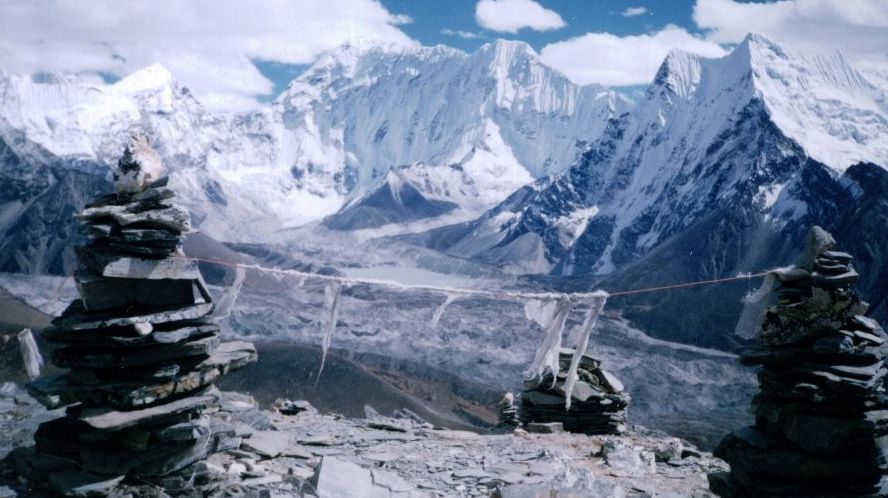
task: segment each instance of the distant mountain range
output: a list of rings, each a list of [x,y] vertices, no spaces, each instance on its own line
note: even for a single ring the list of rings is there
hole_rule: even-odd
[[[888,238],[888,92],[871,84],[839,55],[809,57],[798,55],[760,36],[750,35],[729,55],[719,60],[674,51],[667,57],[645,95],[633,110],[610,120],[603,134],[564,172],[526,186],[474,221],[438,229],[422,237],[428,246],[526,272],[562,275],[596,275],[612,289],[728,276],[793,262],[809,225],[819,224],[840,234],[842,246],[859,254],[866,271],[860,288],[873,298],[883,314],[887,290],[883,266]],[[662,295],[636,302],[636,308],[657,310],[650,326],[663,322],[660,313],[694,315],[694,309]],[[712,325],[702,326],[686,334],[705,343]],[[695,320],[674,316],[675,321],[688,326]],[[708,303],[706,294],[693,297],[698,304]],[[709,307],[717,317],[721,306]]]
[[[152,66],[111,85],[64,75],[0,76],[0,271],[61,272],[73,229],[69,214],[97,189],[107,188],[104,178],[133,125],[148,130],[171,169],[173,181],[202,231],[222,241],[281,242],[282,229],[320,220],[328,229],[410,233],[401,239],[517,272],[558,276],[560,286],[623,288],[731,275],[792,262],[809,225],[817,223],[836,233],[844,247],[858,255],[863,277],[860,287],[873,301],[877,315],[885,316],[888,234],[888,90],[870,81],[839,54],[809,57],[752,34],[723,59],[707,59],[677,51],[669,54],[642,99],[634,105],[605,87],[576,85],[549,67],[523,42],[497,41],[469,54],[443,46],[405,49],[385,46],[343,47],[319,60],[264,109],[241,115],[217,115],[209,112],[161,66]],[[625,301],[624,312],[645,324],[687,334],[688,341],[724,345],[724,333],[736,311],[736,294],[688,292]]]

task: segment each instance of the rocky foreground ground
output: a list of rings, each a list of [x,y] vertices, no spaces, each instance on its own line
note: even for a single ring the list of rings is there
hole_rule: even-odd
[[[148,497],[183,496],[222,497],[273,497],[310,496],[343,498],[406,497],[474,497],[478,496],[521,497],[712,497],[707,489],[706,472],[726,469],[724,463],[676,438],[651,433],[637,427],[626,436],[590,436],[566,433],[544,434],[523,431],[482,434],[436,428],[404,409],[395,417],[383,417],[368,406],[365,418],[346,418],[336,414],[321,414],[304,402],[286,403],[272,410],[261,410],[251,397],[233,392],[220,392],[221,408],[210,416],[232,424],[236,429],[231,435],[233,448],[166,478],[161,487],[132,481],[118,486],[111,496]],[[38,424],[61,414],[47,411],[14,383],[0,386],[0,428],[3,434],[0,455],[30,444]],[[13,451],[2,467],[0,497],[36,496],[15,473],[15,455],[26,450]],[[70,496],[89,496],[103,492],[93,487],[82,489],[73,482],[64,483]]]

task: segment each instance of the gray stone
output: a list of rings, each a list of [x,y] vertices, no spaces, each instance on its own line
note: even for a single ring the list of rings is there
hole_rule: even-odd
[[[826,251],[830,251],[835,248],[836,242],[833,236],[818,226],[813,226],[809,231],[807,235],[805,248],[797,266],[808,271],[813,271],[815,259]]]
[[[613,393],[620,393],[624,391],[624,387],[622,383],[614,376],[608,372],[602,369],[598,369],[596,373],[599,374],[599,377],[604,385]]]
[[[811,280],[816,285],[833,287],[849,285],[857,281],[860,275],[855,270],[851,269],[849,271],[842,273],[833,275],[820,273],[816,271],[811,274]]]
[[[392,498],[396,497],[413,498],[427,497],[431,496],[390,473],[367,469],[346,460],[333,456],[325,456],[321,461],[313,478],[318,498]],[[374,473],[378,481],[374,480]]]
[[[870,332],[874,332],[880,329],[878,322],[872,319],[862,315],[854,315],[851,319],[854,324],[860,326],[864,330]]]
[[[97,311],[134,306],[179,306],[208,303],[209,295],[201,280],[186,280],[178,279],[156,280],[102,277],[87,271],[78,271],[75,280],[85,308],[90,311]]]
[[[155,432],[154,435],[158,440],[168,442],[180,442],[197,441],[209,435],[210,431],[209,422],[202,418],[165,427],[160,430]]]
[[[639,446],[635,446],[622,440],[610,439],[603,444],[602,453],[608,466],[615,470],[634,476],[656,473],[656,462],[654,453]]]
[[[53,489],[67,497],[81,498],[104,497],[110,494],[111,491],[121,483],[125,476],[124,475],[112,476],[80,471],[70,471],[54,473],[49,476],[49,482]]]
[[[289,433],[276,431],[256,431],[248,438],[243,440],[242,447],[267,458],[274,458],[287,450],[291,445],[291,437]]]
[[[42,333],[43,338],[51,341],[74,344],[93,348],[135,346],[178,343],[197,337],[218,334],[220,330],[219,326],[215,324],[205,324],[187,325],[168,330],[168,327],[155,330],[149,322],[141,322],[133,327],[120,328],[118,333],[86,333],[52,326],[45,329]],[[146,330],[140,332],[132,328],[144,326]]]
[[[77,415],[78,419],[97,429],[108,430],[112,431],[142,425],[180,413],[191,411],[216,403],[219,397],[214,391],[210,390],[206,394],[184,398],[166,404],[154,406],[138,410],[121,411],[105,408],[83,408]]]
[[[816,353],[833,354],[839,354],[852,352],[854,349],[854,342],[850,337],[842,335],[832,335],[817,340],[812,346],[812,351]]]
[[[526,425],[526,430],[531,433],[550,434],[559,433],[564,432],[564,425],[560,422],[531,422]]]
[[[160,209],[138,212],[132,212],[139,208],[133,205],[119,206],[108,205],[84,209],[75,215],[77,219],[87,222],[97,220],[112,219],[122,227],[138,224],[143,227],[161,228],[181,232],[186,232],[190,230],[190,215],[187,209],[177,205],[171,204]]]
[[[295,401],[283,399],[277,399],[274,403],[275,408],[282,414],[287,415],[296,415],[300,413],[312,414],[316,414],[317,410],[306,400],[297,400]]]
[[[149,345],[141,347],[125,348],[107,348],[103,349],[87,348],[76,346],[57,349],[53,356],[54,363],[59,367],[79,369],[110,368],[128,368],[155,364],[170,360],[209,356],[220,342],[216,336],[211,336],[181,343]]]
[[[676,438],[663,438],[665,439],[658,440],[651,449],[653,452],[657,462],[669,462],[681,459],[684,451],[684,445],[680,439]]]
[[[57,326],[74,330],[87,331],[111,327],[121,327],[132,326],[139,323],[151,323],[155,325],[172,322],[199,319],[207,316],[213,311],[213,303],[207,303],[183,307],[176,307],[159,311],[139,312],[132,315],[122,316],[118,314],[103,312],[87,312],[84,308],[82,302],[77,299],[62,316],[52,322]]]
[[[119,256],[111,254],[93,252],[87,253],[87,264],[101,276],[112,278],[142,279],[155,280],[198,280],[202,278],[197,261],[175,256],[163,259],[145,259]]]
[[[859,331],[853,331],[853,335],[857,338],[867,341],[877,345],[882,345],[885,341],[885,339],[876,335],[870,333]]]
[[[588,383],[583,381],[578,381],[573,385],[572,399],[579,402],[585,402],[591,399],[603,398],[601,397],[605,394]],[[564,383],[558,383],[554,391],[563,396],[566,396],[565,385]]]
[[[850,263],[853,259],[853,256],[846,252],[832,251],[827,250],[821,253],[821,257],[837,261],[846,264]]]

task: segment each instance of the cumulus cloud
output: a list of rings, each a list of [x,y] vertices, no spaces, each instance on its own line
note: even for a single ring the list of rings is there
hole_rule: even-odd
[[[727,53],[720,45],[693,35],[676,25],[669,25],[656,33],[622,37],[607,33],[592,33],[547,45],[541,50],[541,56],[544,63],[562,72],[575,82],[583,84],[596,83],[609,86],[622,86],[646,84],[650,82],[669,51],[674,48],[708,57],[721,57]]]
[[[49,71],[84,73],[102,72],[122,76],[156,62],[165,65],[179,81],[188,86],[207,104],[219,108],[240,108],[256,104],[256,96],[271,93],[274,84],[262,75],[250,61],[257,59],[292,64],[309,64],[320,54],[347,42],[377,41],[405,45],[416,44],[397,27],[411,18],[390,13],[376,0],[276,0],[257,2],[234,0],[193,1],[159,0],[148,2],[129,0],[5,0],[0,5],[0,69],[14,73]]]
[[[516,33],[523,28],[527,28],[538,31],[547,31],[559,29],[567,25],[557,12],[545,8],[534,0],[480,0],[476,6],[475,18],[482,27],[493,31],[511,33]]]
[[[749,32],[757,32],[775,40],[807,52],[841,51],[859,65],[884,70],[888,68],[888,3],[884,0],[784,0],[772,3],[749,3],[732,0],[696,0],[693,12],[693,21],[706,32],[707,39],[721,43],[738,43]]]
[[[643,15],[647,13],[648,9],[644,7],[629,7],[620,14],[625,17],[631,17]]]

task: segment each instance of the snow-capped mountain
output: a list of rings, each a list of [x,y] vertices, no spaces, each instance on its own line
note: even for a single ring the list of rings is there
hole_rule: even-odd
[[[560,275],[608,274],[612,288],[655,281],[665,282],[728,275],[788,262],[802,243],[802,236],[809,225],[817,222],[831,229],[842,226],[842,214],[865,201],[843,194],[861,173],[850,166],[865,161],[888,167],[888,93],[870,83],[839,55],[811,57],[796,54],[760,36],[750,35],[728,56],[714,60],[675,51],[666,58],[642,101],[630,112],[611,120],[606,130],[567,171],[523,188],[475,221],[436,230],[424,236],[429,246],[527,272],[549,272]],[[878,233],[851,233],[848,242],[875,241]],[[861,166],[878,176],[888,173],[879,166]]]
[[[0,74],[0,139],[26,168],[0,165],[0,172],[11,181],[25,185],[0,206],[1,227],[16,227],[20,234],[38,193],[73,170],[96,177],[89,188],[98,188],[108,168],[119,156],[133,126],[146,130],[171,171],[171,181],[191,211],[197,228],[216,238],[231,241],[271,241],[283,229],[314,221],[338,211],[345,205],[358,209],[370,193],[401,178],[400,187],[418,184],[417,197],[395,195],[392,200],[418,202],[385,207],[403,212],[403,216],[381,216],[377,223],[415,219],[447,212],[459,219],[471,218],[496,204],[520,186],[567,166],[582,148],[576,137],[597,137],[609,119],[627,106],[614,92],[595,86],[578,86],[540,63],[539,58],[525,43],[498,41],[469,54],[445,47],[398,48],[385,46],[346,46],[326,56],[291,83],[288,89],[266,108],[245,115],[214,115],[207,110],[161,66],[151,66],[110,85],[91,78],[60,75],[19,76]],[[55,258],[34,247],[6,258],[5,269],[44,268],[37,260]],[[347,212],[336,226],[349,229]],[[453,207],[428,211],[427,204]],[[353,226],[374,224],[364,220]],[[4,232],[1,241],[14,236]]]
[[[347,209],[361,209],[363,198],[378,201],[371,193],[387,182],[412,183],[432,202],[454,202],[469,215],[481,213],[527,183],[565,168],[583,148],[576,137],[596,138],[611,117],[627,107],[614,93],[596,85],[579,86],[541,63],[536,53],[526,43],[499,41],[468,55],[445,46],[417,49],[376,46],[369,50],[348,47],[325,58],[293,83],[277,101],[276,111],[281,113],[284,126],[297,140],[284,140],[283,162],[294,165],[293,174],[299,177],[313,173],[325,182],[312,188],[351,195],[343,213],[328,224],[337,228],[364,227],[372,220],[366,219],[357,225],[345,224],[344,219],[358,218]],[[399,175],[385,177],[390,168],[401,168]],[[396,216],[380,218],[372,223],[398,220]]]
[[[888,165],[888,94],[870,84],[840,56],[808,58],[796,55],[759,36],[751,35],[728,56],[712,60],[673,51],[664,62],[644,98],[632,112],[611,120],[601,139],[594,142],[571,167],[554,178],[542,180],[523,189],[467,227],[446,230],[450,239],[439,243],[493,261],[564,274],[592,273],[606,274],[630,262],[720,206],[755,207],[777,225],[799,220],[810,212],[794,190],[801,180],[802,164],[811,159],[825,165],[829,174],[836,177],[860,160]]]

